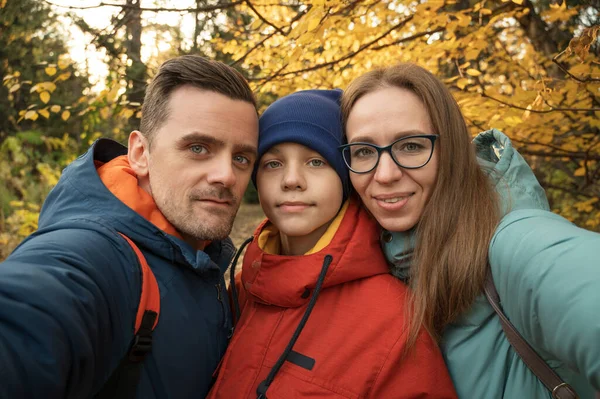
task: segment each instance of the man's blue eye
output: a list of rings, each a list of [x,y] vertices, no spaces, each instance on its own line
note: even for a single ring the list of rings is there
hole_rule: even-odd
[[[234,156],[234,161],[238,163],[243,164],[245,165],[250,164],[250,160],[246,157],[242,156]]]
[[[207,151],[205,147],[201,145],[194,145],[190,146],[190,149],[193,153],[200,154]]]

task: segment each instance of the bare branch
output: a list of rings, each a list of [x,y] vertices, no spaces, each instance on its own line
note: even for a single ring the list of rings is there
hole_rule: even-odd
[[[247,58],[248,55],[259,48],[269,39],[275,35],[279,31],[274,31],[264,38],[254,46],[251,48],[243,55],[229,65],[234,66],[240,63]],[[301,18],[310,8],[310,5],[306,10],[298,13],[290,22],[288,31],[283,35],[286,36],[291,31],[291,27],[293,23]]]
[[[419,33],[416,34],[411,36],[405,37],[391,43],[371,48],[373,49],[370,50],[377,51],[387,47],[414,40],[421,37],[437,33],[445,30],[445,28],[441,27],[439,27],[431,31],[427,31]]]
[[[280,34],[284,34],[280,27],[277,26],[266,19],[253,5],[249,0],[244,1],[248,7],[258,16],[258,18],[266,24],[274,28],[276,32],[279,32]]]
[[[600,111],[600,108],[558,108],[552,107],[546,110],[542,110],[528,109],[528,108],[509,103],[494,97],[488,94],[484,90],[481,95],[485,98],[488,98],[499,103],[512,108],[530,112],[535,113],[544,114],[554,112],[587,112]]]
[[[521,147],[518,152],[523,155],[523,154],[527,155],[554,158],[566,158],[575,159],[596,160],[596,161],[600,160],[600,155],[590,155],[585,153],[575,152],[557,153],[542,151],[538,151],[528,150]]]
[[[553,62],[566,74],[575,80],[581,83],[594,82],[600,82],[600,78],[596,78],[588,77],[584,79],[581,78],[576,76],[568,71],[558,60],[567,50],[563,50],[563,51],[555,55],[552,59]]]
[[[314,65],[310,67],[302,69],[287,72],[279,75],[281,77],[289,76],[312,71],[316,70],[337,64],[353,57],[365,50],[380,40],[388,35],[393,31],[403,26],[413,19],[412,15],[393,26],[389,29],[374,39],[367,43],[362,45],[358,50],[351,52],[340,58],[332,61]],[[249,80],[263,80],[267,78],[252,78]]]
[[[55,4],[48,0],[42,0],[46,3],[52,6],[69,9],[76,10],[92,9],[104,7],[136,8],[136,10],[154,12],[207,12],[231,8],[244,3],[246,0],[239,0],[226,3],[222,3],[214,5],[209,5],[201,7],[185,8],[168,8],[164,7],[148,8],[138,8],[132,5],[105,2],[101,2],[96,5],[88,6],[72,6]]]

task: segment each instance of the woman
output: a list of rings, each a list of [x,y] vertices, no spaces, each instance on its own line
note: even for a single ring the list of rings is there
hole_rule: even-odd
[[[504,311],[516,328],[553,369],[583,398],[592,397],[594,389],[600,389],[600,235],[576,227],[563,218],[550,212],[544,192],[522,157],[512,148],[510,140],[499,131],[491,130],[476,137],[473,145],[458,105],[443,84],[423,68],[409,63],[369,72],[352,82],[343,96],[342,110],[348,144],[340,147],[351,176],[351,182],[366,207],[383,228],[382,243],[394,276],[409,282],[414,292],[409,342],[413,342],[420,325],[424,325],[439,341],[459,396],[463,398],[548,398],[551,394],[523,362],[504,335],[498,318],[482,294],[489,263]]]

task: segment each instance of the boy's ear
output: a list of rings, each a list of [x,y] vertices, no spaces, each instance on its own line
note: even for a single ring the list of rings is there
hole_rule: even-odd
[[[149,172],[149,158],[150,152],[149,143],[146,137],[141,132],[136,130],[131,132],[128,141],[128,159],[130,166],[139,178],[147,177]]]

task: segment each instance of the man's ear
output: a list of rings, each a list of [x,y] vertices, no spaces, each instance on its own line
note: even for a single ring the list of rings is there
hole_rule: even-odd
[[[147,177],[149,172],[149,160],[150,152],[149,143],[146,137],[139,131],[131,131],[128,141],[128,159],[130,166],[139,178]]]

